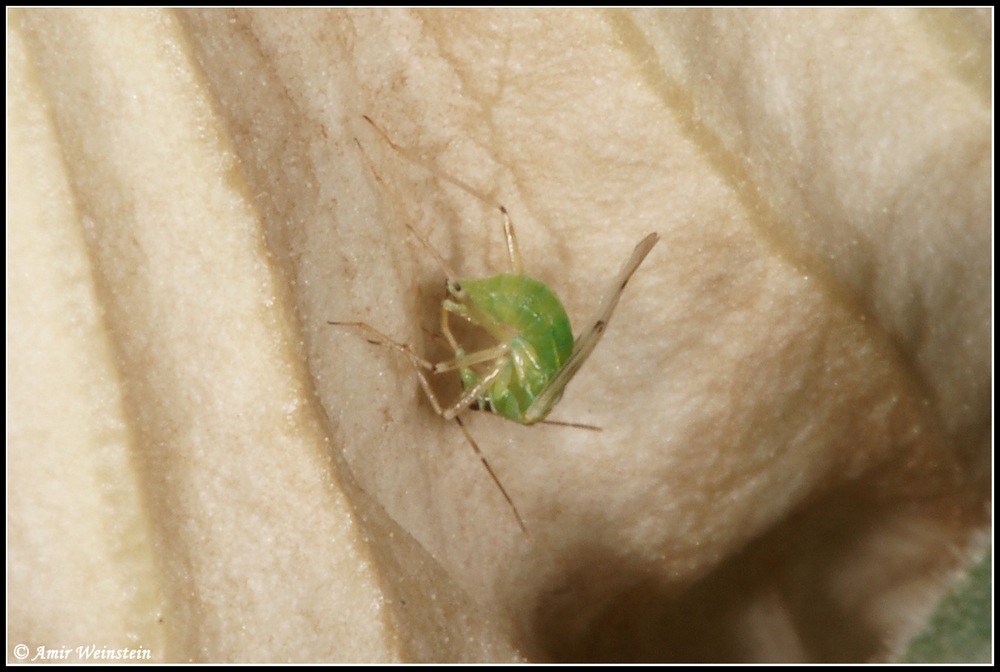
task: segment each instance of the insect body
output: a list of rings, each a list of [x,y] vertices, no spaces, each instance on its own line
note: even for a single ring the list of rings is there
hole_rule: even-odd
[[[509,272],[482,279],[459,279],[429,243],[407,224],[413,234],[438,260],[446,272],[448,297],[442,302],[441,329],[454,354],[454,358],[435,364],[420,357],[407,345],[399,343],[367,324],[359,322],[333,322],[329,324],[359,328],[371,334],[381,343],[404,353],[414,365],[420,384],[436,412],[446,419],[456,421],[512,509],[523,531],[527,530],[516,507],[459,417],[461,412],[472,407],[490,411],[519,423],[528,425],[544,421],[562,396],[564,389],[590,355],[602,336],[612,313],[629,279],[658,240],[657,233],[651,233],[638,243],[607,292],[596,317],[574,341],[567,313],[557,295],[544,283],[524,274],[513,226],[507,210],[472,187],[400,148],[369,118],[364,117],[398,153],[476,197],[500,210],[510,264]],[[458,370],[464,390],[459,399],[446,408],[441,405],[429,384],[424,371],[439,373]],[[455,315],[485,330],[494,344],[472,352],[466,352],[453,335],[449,323],[449,315]]]
[[[573,339],[569,319],[558,297],[542,282],[521,274],[502,274],[487,279],[459,281],[459,292],[449,285],[449,292],[454,299],[445,302],[445,309],[468,318],[472,312],[467,306],[474,306],[490,324],[482,325],[503,347],[503,353],[493,366],[498,372],[478,398],[479,406],[519,423],[531,424],[545,417],[559,398],[554,399],[547,409],[538,408],[529,416],[533,403],[573,354]],[[464,389],[475,389],[482,378],[470,367],[460,367]],[[458,347],[455,358],[461,359],[465,352]],[[492,369],[482,377],[489,379]]]

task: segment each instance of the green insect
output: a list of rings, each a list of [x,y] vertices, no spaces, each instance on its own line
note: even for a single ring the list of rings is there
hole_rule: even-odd
[[[373,336],[378,342],[406,354],[415,368],[419,382],[436,413],[447,420],[455,420],[510,506],[522,530],[527,534],[527,528],[513,501],[458,415],[469,408],[488,411],[527,426],[544,421],[561,398],[565,388],[593,351],[602,336],[626,284],[658,240],[656,232],[646,236],[636,246],[609,288],[593,322],[574,340],[567,313],[557,295],[544,283],[524,273],[513,225],[505,206],[499,205],[474,188],[399,147],[368,116],[364,117],[397,153],[500,211],[510,265],[510,271],[482,279],[460,279],[436,252],[412,227],[407,227],[445,269],[447,297],[441,303],[440,328],[455,357],[435,364],[417,355],[409,346],[396,341],[364,322],[332,322],[328,324],[362,329]],[[454,337],[448,320],[454,315],[482,329],[490,336],[494,344],[468,353]],[[449,406],[442,406],[431,388],[424,371],[437,374],[457,370],[464,390],[460,397]]]

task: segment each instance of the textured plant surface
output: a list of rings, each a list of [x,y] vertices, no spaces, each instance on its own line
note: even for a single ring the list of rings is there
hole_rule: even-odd
[[[153,661],[867,661],[897,657],[984,549],[991,525],[992,10],[670,11],[127,11],[27,10],[10,13],[7,31],[7,661],[60,650],[75,663],[83,647],[146,652]],[[443,272],[406,228],[422,231],[459,275],[477,277],[503,270],[505,258],[498,213],[393,151],[361,118],[366,113],[408,150],[506,204],[516,224],[527,270],[557,290],[577,328],[592,314],[609,279],[642,236],[656,230],[662,239],[629,284],[606,336],[551,417],[601,426],[602,433],[555,426],[524,427],[479,413],[467,422],[531,530],[527,538],[456,426],[433,415],[405,359],[327,321],[363,320],[433,358],[446,354],[435,336]],[[989,656],[989,646],[971,644],[955,658]]]

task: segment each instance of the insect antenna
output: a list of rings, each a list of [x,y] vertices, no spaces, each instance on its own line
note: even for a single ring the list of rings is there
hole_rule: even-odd
[[[405,225],[410,232],[432,256],[437,262],[441,268],[445,273],[447,280],[458,281],[458,276],[450,267],[434,246],[422,236],[406,221]]]
[[[503,221],[503,231],[513,274],[523,274],[523,266],[512,222],[506,207],[491,198],[481,191],[461,180],[445,172],[429,161],[396,144],[368,115],[361,115],[396,152],[406,159],[422,167],[435,176],[457,187],[486,204],[500,211]],[[448,276],[454,279],[456,276]]]
[[[445,273],[447,278],[451,280],[457,280],[457,276],[434,246],[429,243],[423,236],[422,237],[407,220],[404,224],[409,231],[437,262]],[[383,180],[359,140],[355,137],[355,141],[362,155],[365,162],[379,184],[385,189],[387,193],[392,194],[393,200],[398,204],[399,200],[398,196],[394,190]]]
[[[479,190],[465,182],[443,171],[431,162],[398,145],[367,115],[361,115],[395,151],[408,160],[421,166],[440,179],[444,180],[460,188],[481,201],[500,210],[504,210],[504,207]]]

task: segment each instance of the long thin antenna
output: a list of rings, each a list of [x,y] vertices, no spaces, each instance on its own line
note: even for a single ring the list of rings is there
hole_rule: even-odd
[[[416,231],[408,221],[403,223],[410,232],[438,263],[444,271],[448,279],[457,281],[458,277],[434,246]],[[359,140],[355,137],[355,142],[359,149],[365,162],[379,184],[397,201],[397,206],[399,200],[398,196],[382,178],[375,168],[373,163]]]
[[[481,201],[498,209],[502,210],[503,206],[492,199],[481,191],[461,180],[445,172],[429,161],[396,144],[368,115],[362,115],[365,120],[373,127],[394,150],[408,160],[421,166],[437,177],[460,188]]]
[[[512,274],[523,274],[523,266],[515,233],[508,211],[505,207],[468,183],[445,172],[429,161],[396,144],[368,115],[361,115],[371,125],[394,150],[406,159],[422,167],[435,176],[465,191],[482,202],[499,210],[503,220],[503,232],[508,251]]]

